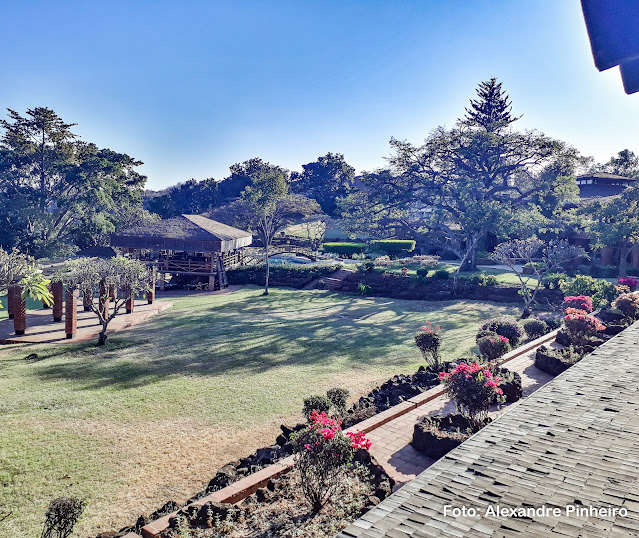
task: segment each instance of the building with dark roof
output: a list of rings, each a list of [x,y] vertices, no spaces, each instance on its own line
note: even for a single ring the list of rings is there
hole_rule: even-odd
[[[635,183],[634,179],[619,175],[601,172],[595,172],[591,173],[585,174],[576,177],[576,182],[580,192],[580,198],[587,199],[614,196],[621,194],[627,188]]]
[[[193,277],[208,277],[208,289],[215,289],[226,286],[226,269],[242,263],[243,249],[252,244],[252,235],[248,232],[227,225],[200,215],[185,215],[180,216],[145,225],[138,226],[111,235],[111,246],[120,250],[123,254],[144,260],[163,274]]]

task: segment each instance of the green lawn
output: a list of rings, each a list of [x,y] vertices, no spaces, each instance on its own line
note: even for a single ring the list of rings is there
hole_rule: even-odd
[[[394,374],[415,372],[421,357],[411,338],[426,320],[442,325],[444,354],[448,359],[466,354],[474,343],[474,335],[481,321],[494,315],[518,314],[518,306],[471,302],[422,302],[348,296],[322,291],[275,289],[265,298],[259,288],[249,287],[225,296],[203,295],[171,296],[175,306],[143,324],[109,338],[106,348],[100,349],[91,344],[9,347],[0,349],[0,514],[13,513],[0,524],[0,538],[37,537],[47,502],[57,495],[79,495],[89,503],[75,535],[88,536],[123,526],[171,499],[182,501],[203,487],[221,465],[272,442],[280,423],[300,421],[302,398],[334,386],[345,386],[358,396]],[[24,356],[36,352],[40,360],[27,362]]]
[[[0,306],[1,304],[0,313],[0,320],[8,318],[7,309],[7,298],[6,294],[0,296]],[[27,310],[33,310],[42,308],[42,302],[34,300],[30,298],[27,298]]]

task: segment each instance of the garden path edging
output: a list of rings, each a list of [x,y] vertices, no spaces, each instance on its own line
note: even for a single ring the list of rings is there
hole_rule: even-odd
[[[269,481],[289,472],[294,466],[294,456],[289,456],[270,465],[223,488],[184,506],[180,510],[193,506],[198,508],[209,502],[234,504],[244,499],[259,489],[266,486]],[[444,390],[439,385],[371,417],[345,430],[345,432],[357,432],[368,433],[444,394]],[[554,330],[507,353],[496,362],[500,366],[544,344],[554,340],[558,330]],[[155,538],[169,527],[169,520],[177,515],[176,511],[147,524],[141,530],[143,538]],[[140,536],[130,533],[123,538],[137,538]]]

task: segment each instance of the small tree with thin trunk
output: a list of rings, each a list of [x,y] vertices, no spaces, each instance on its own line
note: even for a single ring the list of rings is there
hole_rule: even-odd
[[[548,273],[559,268],[562,264],[574,259],[587,256],[583,248],[571,245],[565,240],[553,240],[548,243],[536,238],[509,241],[497,245],[491,257],[495,262],[508,266],[518,277],[520,284],[520,293],[524,301],[524,309],[521,317],[526,318],[531,315],[533,306],[536,302],[536,297]],[[527,264],[531,264],[534,269],[533,274],[525,275],[522,266]],[[540,262],[534,263],[534,257],[540,255]]]
[[[55,276],[53,280],[62,281],[67,289],[75,290],[79,288],[80,292],[85,300],[83,301],[97,317],[102,328],[98,337],[98,345],[102,346],[106,343],[108,326],[127,302],[138,294],[149,290],[153,275],[147,266],[138,260],[121,257],[107,259],[85,258],[70,261],[63,270]],[[116,296],[112,298],[109,290],[114,286],[117,291]],[[113,298],[113,305],[111,309],[108,305]],[[98,301],[93,300],[97,297]]]

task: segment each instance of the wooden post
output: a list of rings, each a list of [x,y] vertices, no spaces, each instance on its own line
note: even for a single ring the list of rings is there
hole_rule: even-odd
[[[108,316],[109,308],[109,291],[105,282],[103,280],[100,284],[99,310],[101,314],[105,320]]]
[[[147,300],[148,304],[153,304],[155,298],[155,294],[156,276],[155,269],[153,269],[149,284],[149,289],[147,292]]]
[[[66,289],[65,314],[65,328],[66,338],[70,339],[74,338],[77,332],[77,302],[79,294],[79,289]]]
[[[61,322],[63,314],[64,290],[63,282],[53,282],[51,286],[51,290],[53,295],[53,322]]]
[[[15,296],[12,290],[17,286],[16,284],[8,285],[7,304],[8,319],[14,319],[16,305],[14,300]]]
[[[88,288],[84,290],[83,295],[83,309],[86,313],[86,311],[91,311],[91,308],[93,304],[93,290],[90,288]]]
[[[22,299],[22,288],[18,285],[12,286],[14,306],[14,331],[16,335],[24,335],[26,330],[26,299]]]
[[[135,296],[133,295],[129,296],[130,292],[131,293],[129,289],[125,291],[127,298],[125,306],[126,312],[128,314],[132,313],[134,308]]]

